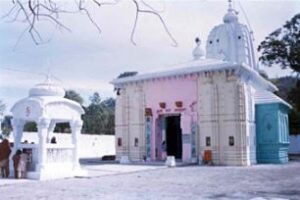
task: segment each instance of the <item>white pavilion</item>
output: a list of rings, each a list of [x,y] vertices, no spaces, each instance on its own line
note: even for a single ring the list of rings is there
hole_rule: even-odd
[[[29,96],[15,103],[11,110],[13,117],[12,123],[13,129],[14,145],[11,157],[13,156],[18,149],[31,149],[30,161],[27,176],[26,178],[42,180],[68,177],[81,176],[85,174],[85,173],[80,167],[78,155],[78,137],[81,132],[82,124],[81,115],[85,113],[81,106],[76,102],[64,98],[65,90],[57,84],[55,84],[48,78],[44,83],[38,84],[29,90]],[[70,137],[72,142],[69,144],[51,144],[50,142],[56,123],[66,123],[64,122],[70,123],[71,131]],[[26,122],[35,122],[37,125],[38,133],[38,144],[27,144],[21,143],[23,132],[23,128]],[[14,165],[12,161],[10,165]],[[13,170],[11,166],[11,171]]]

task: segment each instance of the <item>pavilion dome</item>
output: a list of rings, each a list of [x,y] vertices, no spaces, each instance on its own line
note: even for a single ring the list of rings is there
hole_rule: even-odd
[[[48,78],[46,82],[35,85],[34,87],[29,90],[29,95],[30,97],[37,96],[51,96],[64,97],[65,93],[65,90],[59,85],[52,82],[51,82]]]
[[[242,64],[243,63],[247,65],[251,68],[256,69],[256,64],[254,50],[253,41],[251,33],[246,25],[239,23],[237,13],[230,5],[228,11],[223,18],[223,23],[214,27],[209,34],[207,41],[206,48],[206,58],[217,59],[234,63]]]
[[[67,122],[77,120],[81,120],[81,115],[84,114],[84,111],[80,104],[74,101],[64,98],[65,94],[65,91],[59,84],[53,83],[48,77],[47,80],[43,83],[38,84],[29,90],[29,96],[16,102],[11,109],[12,114],[15,119],[21,119],[27,121],[37,121],[43,118],[51,119],[52,121],[61,122]]]

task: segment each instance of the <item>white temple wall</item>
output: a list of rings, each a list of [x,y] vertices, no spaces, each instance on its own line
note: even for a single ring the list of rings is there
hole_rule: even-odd
[[[115,126],[116,146],[116,159],[120,159],[121,156],[125,156],[128,155],[128,129],[129,129],[128,124],[128,117],[124,114],[127,112],[128,102],[126,92],[125,90],[122,90],[121,94],[116,98],[116,103]]]
[[[250,165],[250,148],[247,141],[250,135],[249,123],[246,119],[247,112],[246,108],[247,100],[245,95],[248,95],[246,84],[239,81],[233,71],[228,70],[226,71],[203,73],[199,76],[198,85],[198,107],[199,139],[199,149],[202,156],[205,149],[212,150],[212,159],[215,164],[226,165]],[[211,137],[211,142],[210,146],[207,146],[206,141],[206,137]],[[230,140],[234,143],[230,145]]]
[[[99,158],[106,155],[114,155],[116,154],[115,147],[115,136],[113,135],[97,135],[85,134],[81,134],[78,139],[79,145],[79,158]],[[56,137],[57,145],[70,145],[72,144],[71,135],[66,133],[55,133],[52,135]],[[24,132],[22,137],[21,142],[23,142],[27,140],[29,144],[32,143],[37,144],[38,142],[38,133],[36,132]],[[14,142],[14,139],[12,133],[9,138],[9,142]]]
[[[145,105],[144,95],[142,85],[138,84],[130,84],[125,87],[122,91],[121,95],[117,96],[116,111],[116,141],[117,159],[120,159],[121,156],[129,156],[129,159],[133,161],[138,160],[142,160],[146,154],[145,141],[145,115],[144,113]],[[118,139],[121,139],[121,146],[119,143]]]

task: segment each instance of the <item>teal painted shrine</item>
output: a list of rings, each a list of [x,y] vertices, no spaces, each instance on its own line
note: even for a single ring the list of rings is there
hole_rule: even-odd
[[[264,104],[256,104],[256,124],[257,158],[257,163],[288,163],[288,148],[289,142],[288,138],[289,136],[288,115],[289,107],[282,103],[268,103]]]

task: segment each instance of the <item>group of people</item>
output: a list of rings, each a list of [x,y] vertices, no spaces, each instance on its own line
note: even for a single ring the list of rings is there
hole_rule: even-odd
[[[27,168],[28,159],[28,155],[25,148],[23,151],[19,150],[17,150],[15,154],[12,159],[13,159],[14,173],[14,177],[18,179],[19,178],[26,178]],[[3,178],[8,178],[9,176],[9,158],[11,151],[11,149],[9,141],[6,139],[4,139],[0,144],[0,162],[1,174]]]

